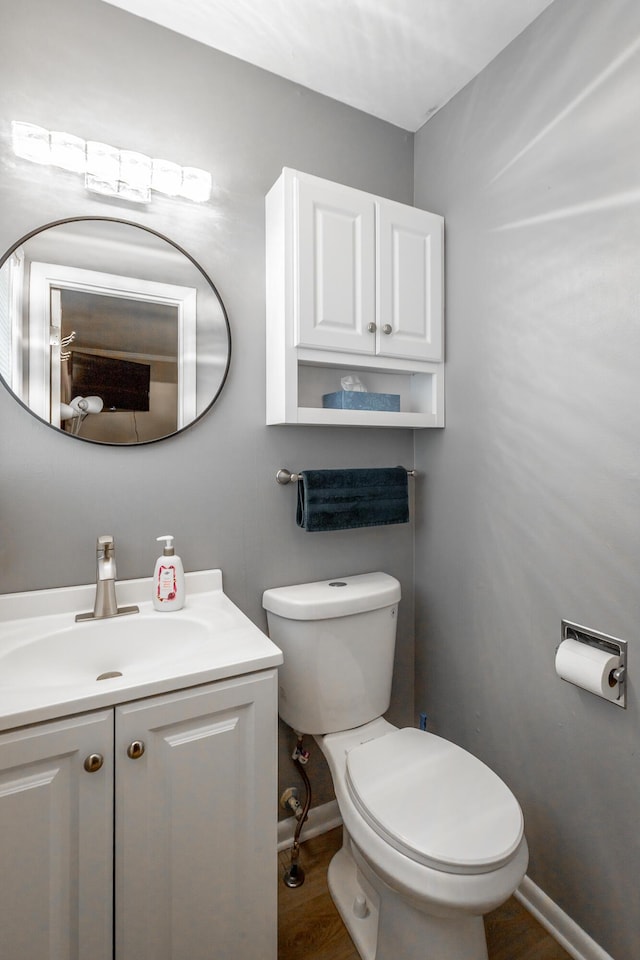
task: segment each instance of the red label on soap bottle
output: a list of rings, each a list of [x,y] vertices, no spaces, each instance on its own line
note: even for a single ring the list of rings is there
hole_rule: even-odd
[[[162,602],[170,601],[176,599],[177,584],[176,569],[174,565],[161,565],[159,569],[156,588],[157,592],[157,599]]]

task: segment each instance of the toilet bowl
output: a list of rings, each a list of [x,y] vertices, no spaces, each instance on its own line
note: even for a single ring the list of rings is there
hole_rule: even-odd
[[[528,853],[520,807],[505,783],[477,758],[445,739],[414,728],[398,729],[381,717],[389,704],[399,586],[394,578],[378,573],[268,590],[263,596],[271,638],[285,654],[280,676],[280,714],[297,733],[313,734],[327,760],[343,824],[343,845],[329,865],[328,882],[331,895],[363,960],[487,960],[483,915],[503,903],[521,882],[527,867]]]

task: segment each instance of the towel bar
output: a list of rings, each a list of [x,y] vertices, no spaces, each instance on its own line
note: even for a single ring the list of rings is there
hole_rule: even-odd
[[[300,473],[293,473],[286,468],[280,468],[276,474],[276,480],[279,484],[284,485],[297,482],[300,478]],[[407,475],[414,478],[416,477],[416,471],[412,469],[407,470]]]

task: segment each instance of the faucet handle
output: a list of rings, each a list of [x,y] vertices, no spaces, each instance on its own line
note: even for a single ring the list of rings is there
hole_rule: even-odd
[[[114,546],[114,539],[113,535],[102,535],[97,538],[97,552],[107,557],[112,553]]]

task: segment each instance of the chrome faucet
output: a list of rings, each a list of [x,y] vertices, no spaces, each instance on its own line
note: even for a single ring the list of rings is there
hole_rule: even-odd
[[[80,621],[107,618],[139,612],[138,606],[129,606],[118,608],[116,596],[116,572],[114,539],[112,535],[103,535],[98,537],[96,549],[96,593],[93,611],[76,615],[76,621]]]
[[[94,618],[99,618],[115,616],[118,612],[115,588],[116,571],[114,538],[109,535],[99,536],[97,541],[96,562],[96,595],[93,614]]]

